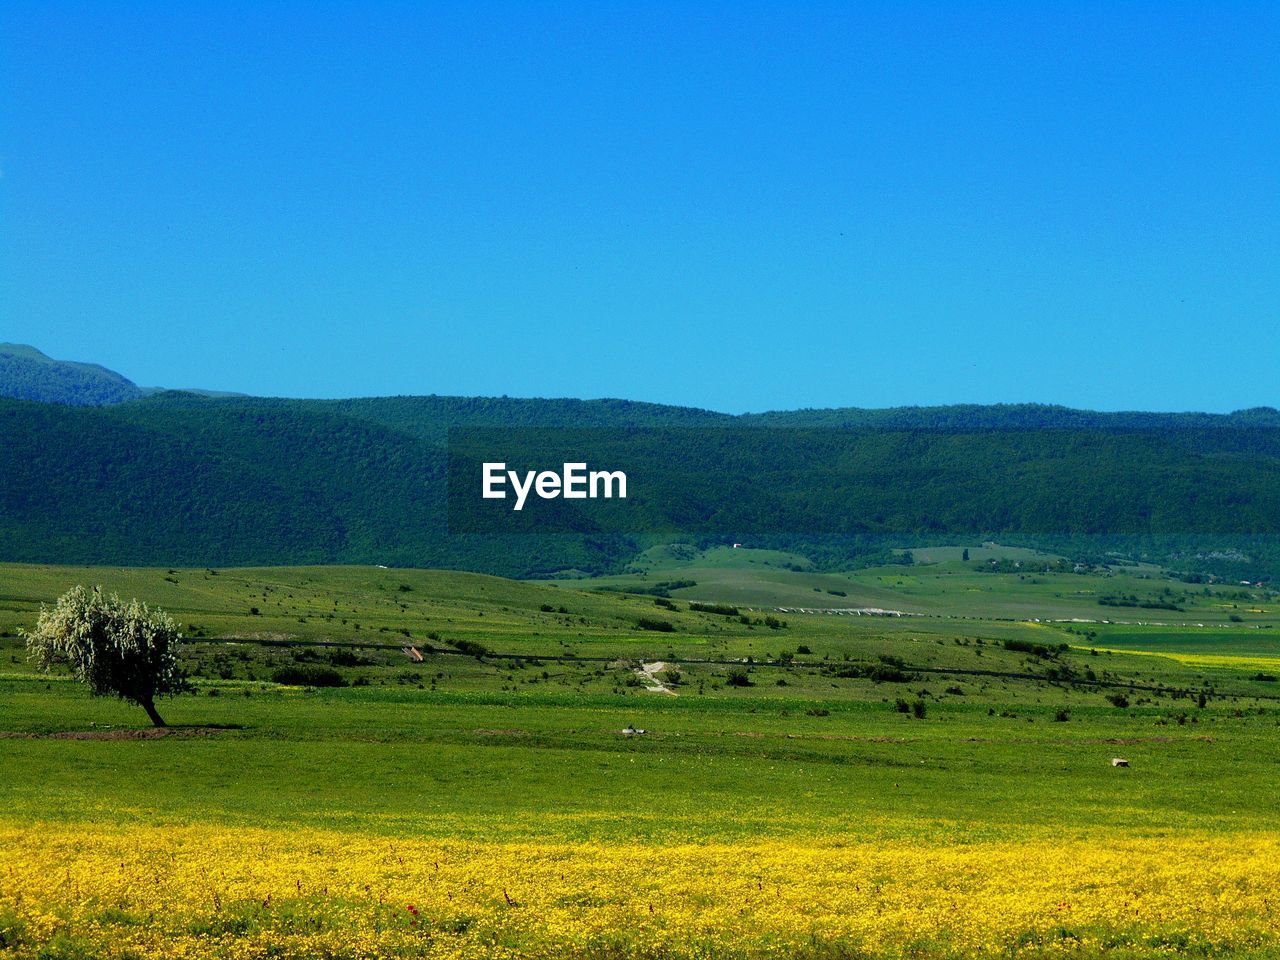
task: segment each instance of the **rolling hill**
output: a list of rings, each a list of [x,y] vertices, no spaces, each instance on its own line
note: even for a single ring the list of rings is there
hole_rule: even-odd
[[[1280,569],[1280,415],[1270,409],[1232,414],[1106,414],[1033,406],[794,412],[747,416],[616,400],[408,397],[324,400],[218,397],[163,392],[99,406],[0,399],[0,561],[185,565],[362,563],[464,569],[521,577],[618,573],[632,557],[659,543],[685,541],[705,546],[751,535],[756,546],[794,550],[829,570],[884,559],[888,548],[987,535],[1076,555],[1120,550],[1188,570],[1215,570],[1225,576],[1263,577]],[[475,496],[449,497],[450,434],[497,438],[511,461],[554,466],[582,441],[605,463],[614,458],[638,479],[626,513],[612,522],[560,500],[522,527],[488,523]]]
[[[102,406],[131,401],[160,392],[162,388],[140,387],[119,373],[97,364],[52,359],[31,345],[8,343],[0,343],[0,397],[77,406]],[[187,391],[201,396],[239,396],[228,392],[192,389]]]
[[[0,396],[33,401],[84,406],[96,406],[122,402],[142,397],[146,392],[124,376],[95,364],[54,360],[32,346],[0,342]]]

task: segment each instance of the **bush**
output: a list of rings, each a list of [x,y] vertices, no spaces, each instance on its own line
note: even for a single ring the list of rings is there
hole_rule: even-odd
[[[1114,693],[1106,695],[1106,699],[1114,706],[1120,709],[1126,709],[1130,706],[1130,702],[1127,696],[1121,693]]]
[[[651,631],[660,632],[674,632],[675,627],[669,622],[653,618],[643,617],[637,620],[636,624],[638,628]]]
[[[356,654],[348,650],[336,650],[329,654],[328,659],[331,665],[335,667],[353,667],[371,665],[372,661],[365,657]]]
[[[869,679],[877,683],[908,683],[920,679],[919,675],[904,669],[900,661],[896,662],[869,663],[854,663],[846,664],[829,671],[829,675],[847,679]],[[892,661],[898,659],[890,657],[885,659]]]
[[[459,640],[450,641],[454,648],[463,653],[471,655],[478,658],[486,655],[490,652],[487,647],[480,643],[472,640],[461,639]]]
[[[753,685],[749,675],[748,671],[742,668],[737,668],[730,671],[727,680],[728,685],[738,687],[748,687]]]
[[[339,687],[346,686],[346,682],[337,671],[327,667],[308,665],[298,665],[278,669],[272,675],[272,681],[280,685],[323,687]]]
[[[1055,656],[1063,650],[1067,649],[1065,644],[1055,648],[1019,639],[1005,639],[1002,644],[1006,650],[1026,653],[1038,658],[1046,658]]]
[[[922,700],[917,700],[911,704],[912,713],[916,719],[924,719],[926,716],[927,708],[925,702]]]

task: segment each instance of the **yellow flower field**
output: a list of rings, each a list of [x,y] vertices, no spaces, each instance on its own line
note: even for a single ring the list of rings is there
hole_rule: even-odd
[[[0,956],[225,957],[765,957],[801,956],[918,957],[1041,956],[1274,955],[1280,942],[1280,836],[1274,833],[966,844],[841,842],[837,837],[746,845],[666,845],[412,840],[328,832],[187,826],[174,828],[8,824],[0,826]]]

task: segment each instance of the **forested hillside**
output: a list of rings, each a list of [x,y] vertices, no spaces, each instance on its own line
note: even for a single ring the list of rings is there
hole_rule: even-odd
[[[0,397],[5,397],[51,403],[94,406],[117,403],[143,396],[144,391],[122,375],[95,364],[53,360],[33,347],[19,344],[0,343]]]
[[[328,401],[209,397],[168,393],[97,408],[0,400],[0,560],[132,564],[374,563],[462,568],[518,576],[615,571],[641,547],[672,538],[711,542],[748,536],[799,549],[826,564],[853,563],[892,544],[939,542],[953,536],[1003,536],[1088,552],[1112,545],[1159,554],[1189,569],[1217,566],[1252,577],[1275,569],[1274,535],[1280,532],[1280,435],[1273,410],[1230,415],[1096,414],[1044,407],[952,408],[888,411],[812,411],[743,417],[626,401],[599,401],[410,397]],[[625,512],[608,518],[559,502],[527,518],[525,530],[557,530],[555,537],[518,532],[472,511],[479,498],[448,499],[449,431],[497,427],[503,457],[530,467],[553,467],[577,450],[636,479]]]

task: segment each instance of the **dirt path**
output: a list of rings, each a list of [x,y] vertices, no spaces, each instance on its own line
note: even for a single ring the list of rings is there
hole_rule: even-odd
[[[676,691],[658,679],[656,675],[667,669],[668,664],[662,661],[657,661],[649,663],[642,662],[637,672],[645,683],[645,689],[651,692],[660,693],[677,697]]]

